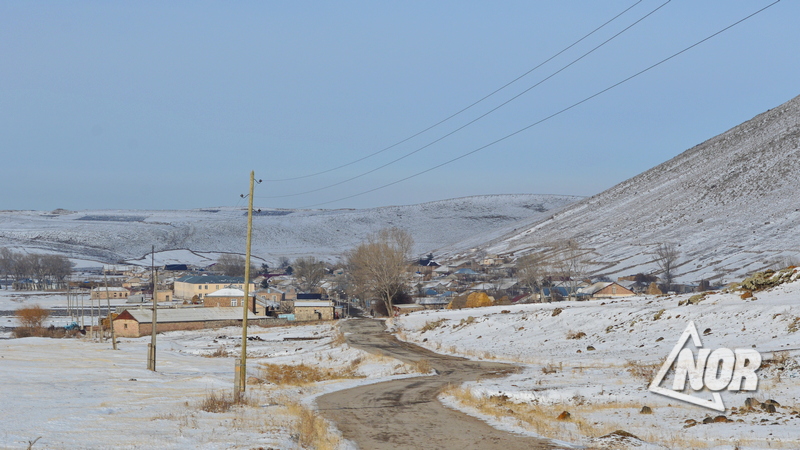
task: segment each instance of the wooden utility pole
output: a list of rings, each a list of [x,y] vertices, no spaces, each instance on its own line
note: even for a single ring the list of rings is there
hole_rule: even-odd
[[[246,385],[247,375],[246,370],[247,352],[247,335],[248,317],[249,295],[250,273],[251,246],[252,228],[253,198],[255,178],[254,177],[254,171],[251,171],[250,178],[250,183],[248,199],[248,210],[245,263],[243,311],[242,331],[241,356],[237,361],[235,371],[235,390],[237,395],[246,391]]]
[[[95,323],[95,299],[92,298],[92,294],[90,290],[90,312],[92,327],[92,336],[95,341],[99,341],[99,336],[98,332],[99,328],[99,310],[97,313],[98,319]],[[99,306],[99,300],[98,303]]]
[[[107,299],[108,319],[109,327],[111,332],[112,346],[114,350],[117,350],[117,344],[113,322],[113,315],[111,310],[110,301],[110,297],[108,287],[107,275],[105,273],[104,276],[105,290]]]
[[[152,311],[152,318],[151,323],[152,327],[151,336],[151,342],[148,346],[148,369],[152,371],[156,371],[156,337],[157,315],[157,284],[158,286],[157,271],[154,265],[154,245],[151,252],[151,266],[153,286]]]

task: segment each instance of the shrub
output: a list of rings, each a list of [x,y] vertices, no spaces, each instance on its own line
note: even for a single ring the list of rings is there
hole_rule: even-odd
[[[33,329],[40,328],[43,326],[44,321],[48,318],[50,313],[49,310],[45,309],[38,305],[31,306],[33,307],[22,308],[18,309],[15,314],[22,327]]]

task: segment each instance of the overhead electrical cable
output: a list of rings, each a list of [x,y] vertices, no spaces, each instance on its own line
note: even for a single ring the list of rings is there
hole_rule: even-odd
[[[772,3],[727,26],[699,41],[665,58],[626,78],[548,116],[489,143],[456,157],[419,172],[386,184],[348,196],[324,202],[302,207],[299,209],[312,208],[353,198],[383,189],[427,173],[464,158],[508,139],[529,129],[564,113],[647,72],[709,40],[770,8],[782,0],[777,0]]]
[[[264,179],[264,181],[271,182],[278,182],[298,180],[312,177],[331,172],[360,162],[387,151],[412,139],[452,119],[491,97],[528,75],[545,64],[549,62],[589,37],[615,20],[644,0],[638,0],[632,5],[590,32],[521,75],[512,80],[476,101],[445,118],[422,130],[389,146],[357,159],[335,167],[321,171],[305,175],[300,176],[276,179]]]
[[[396,163],[417,153],[437,143],[458,132],[489,115],[547,81],[578,62],[618,37],[668,4],[672,0],[668,0],[620,31],[593,48],[536,83],[493,108],[461,126],[422,146],[397,158],[379,166],[354,176],[338,182],[317,188],[297,193],[281,195],[258,197],[266,199],[274,199],[292,197],[310,194],[328,189],[358,179]]]

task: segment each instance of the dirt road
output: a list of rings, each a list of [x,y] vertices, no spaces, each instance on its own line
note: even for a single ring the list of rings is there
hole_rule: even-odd
[[[523,450],[552,448],[547,442],[494,429],[482,421],[445,407],[435,397],[448,384],[456,385],[483,377],[503,374],[515,370],[515,366],[500,363],[471,361],[456,357],[437,354],[417,346],[399,341],[384,330],[383,322],[365,319],[343,321],[341,326],[352,346],[373,353],[383,354],[411,363],[426,358],[439,375],[390,381],[327,394],[317,399],[319,410],[328,419],[334,422],[346,439],[353,441],[363,450],[402,449],[452,449]]]

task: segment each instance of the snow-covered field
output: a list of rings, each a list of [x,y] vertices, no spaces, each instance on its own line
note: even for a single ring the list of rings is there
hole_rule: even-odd
[[[241,328],[166,333],[158,335],[157,372],[146,370],[147,346],[151,338],[120,339],[116,352],[110,342],[100,342],[90,339],[9,338],[9,332],[0,337],[0,449],[27,448],[28,444],[40,437],[33,449],[108,449],[163,449],[298,448],[296,426],[298,419],[294,403],[310,405],[315,397],[327,392],[392,378],[417,375],[411,368],[393,359],[376,357],[339,343],[335,324],[327,324],[270,328],[251,327],[248,334],[253,340],[248,340],[248,375],[258,377],[260,364],[305,364],[321,368],[354,368],[356,378],[326,381],[311,385],[283,387],[269,384],[250,384],[247,392],[253,404],[220,413],[204,412],[199,405],[211,394],[231,393],[233,389],[234,356],[209,357],[216,352],[238,355],[241,341]]]
[[[478,398],[489,398],[505,410],[527,405],[540,409],[538,418],[551,422],[538,427],[506,418],[500,420],[453,395],[444,397],[448,404],[506,427],[541,434],[583,446],[618,448],[621,441],[602,437],[621,429],[649,443],[650,448],[800,448],[800,326],[800,282],[794,282],[756,293],[753,299],[742,300],[737,292],[708,294],[699,304],[677,306],[690,295],[614,299],[491,307],[487,308],[417,312],[393,319],[393,326],[403,338],[436,351],[476,358],[488,358],[520,363],[522,371],[507,378],[485,379],[468,385],[468,394]],[[690,322],[695,322],[704,348],[756,349],[764,358],[756,392],[721,392],[726,411],[722,413],[649,392],[647,387]],[[763,402],[772,398],[780,404],[775,413],[764,412],[760,406],[746,413],[743,407],[748,396]],[[702,424],[704,418],[725,415],[730,422]],[[566,410],[572,419],[558,422],[556,416]],[[700,398],[711,399],[710,391],[695,393]],[[643,405],[652,408],[652,414],[640,414]],[[638,440],[627,438],[631,444],[644,444]]]

